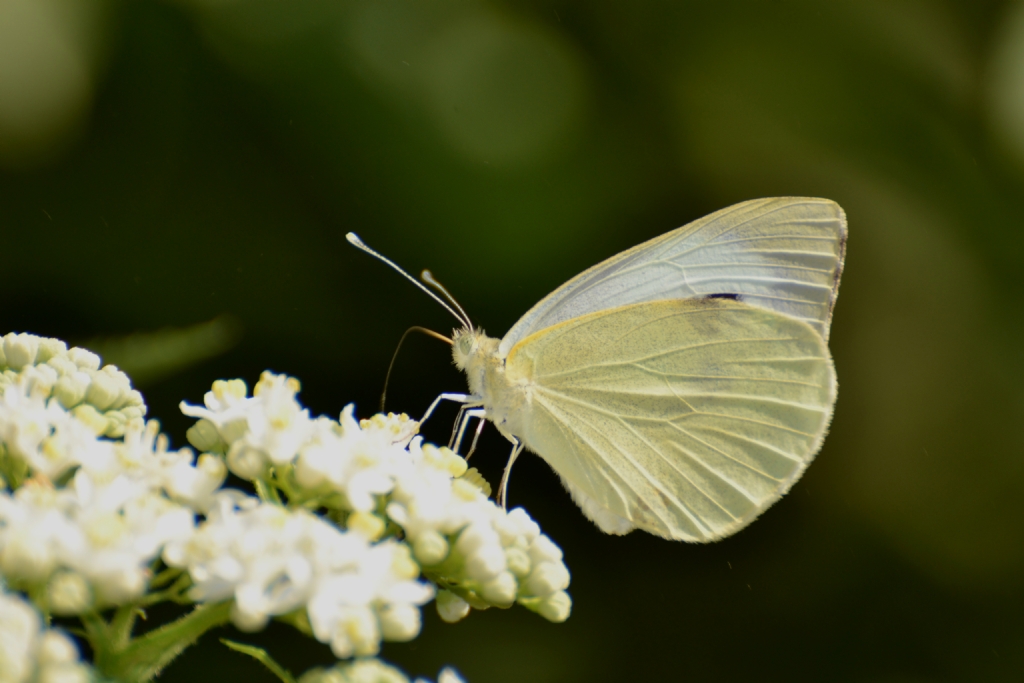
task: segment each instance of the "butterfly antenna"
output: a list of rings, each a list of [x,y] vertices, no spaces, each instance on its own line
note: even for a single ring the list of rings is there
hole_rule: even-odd
[[[392,261],[369,247],[354,233],[350,232],[345,236],[349,243],[385,263],[391,267],[426,293],[446,309],[464,326],[468,329],[473,330],[472,324],[464,312],[460,315],[442,299],[416,279],[412,277]]]
[[[397,345],[389,365],[386,376],[380,402],[380,412],[384,413],[387,389],[394,365],[401,347],[409,333],[416,331],[423,333],[452,345],[453,341],[447,337],[427,328],[417,326],[413,326],[405,331]]]
[[[432,275],[431,271],[424,269],[421,274],[421,278],[426,284],[440,292],[448,301],[452,305],[461,313],[462,319],[468,323],[467,327],[471,332],[473,329],[470,319],[461,306],[445,287]]]

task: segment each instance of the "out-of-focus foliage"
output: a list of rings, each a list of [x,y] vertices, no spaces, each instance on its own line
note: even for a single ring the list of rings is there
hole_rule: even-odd
[[[173,408],[184,395],[196,402],[213,376],[254,376],[266,366],[301,377],[313,411],[335,413],[354,395],[364,417],[374,410],[393,345],[406,327],[419,323],[444,331],[454,323],[441,309],[343,241],[350,229],[412,271],[428,266],[491,334],[501,334],[542,295],[602,258],[733,202],[770,195],[817,195],[835,199],[849,212],[851,242],[831,339],[841,387],[831,434],[816,463],[788,496],[739,536],[711,546],[686,546],[644,536],[604,537],[591,527],[538,458],[518,462],[510,495],[561,540],[574,573],[574,617],[554,628],[525,615],[480,613],[453,627],[429,622],[415,645],[395,645],[384,655],[417,675],[451,662],[471,681],[727,680],[901,682],[961,680],[1019,681],[1024,667],[1024,436],[1024,334],[1024,2],[999,0],[779,0],[772,2],[309,0],[0,0],[0,332],[25,330],[75,341],[198,324],[229,313],[246,333],[235,349],[146,387],[149,409],[182,444],[184,424]],[[441,344],[413,337],[396,364],[387,408],[418,414],[437,393],[464,387]],[[259,668],[213,645],[200,651],[209,679],[269,680]],[[281,649],[279,633],[260,643],[294,671],[331,658],[324,650]],[[490,430],[472,463],[494,478],[508,450]],[[453,412],[441,412],[426,429],[443,442]],[[176,663],[164,680],[197,680]]]
[[[132,377],[136,384],[142,386],[158,381],[193,364],[222,354],[237,344],[241,335],[240,326],[230,317],[223,316],[213,320],[199,323],[182,328],[166,328],[153,332],[140,332],[120,337],[99,337],[85,340],[84,346],[101,355],[106,362],[116,365]]]

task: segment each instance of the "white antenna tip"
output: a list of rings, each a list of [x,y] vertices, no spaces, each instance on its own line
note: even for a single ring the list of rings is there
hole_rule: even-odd
[[[347,232],[346,237],[347,241],[356,246],[365,246],[361,239],[353,232]]]

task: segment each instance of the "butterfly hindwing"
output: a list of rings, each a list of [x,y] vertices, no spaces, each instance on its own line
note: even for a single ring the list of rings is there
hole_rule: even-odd
[[[665,537],[695,541],[710,541],[739,530],[788,490],[819,449],[830,419],[836,392],[835,374],[825,342],[812,326],[794,318],[727,298],[710,298],[633,304],[574,318],[524,338],[508,356],[505,370],[511,384],[528,384],[530,398],[515,432],[589,502],[639,528]]]

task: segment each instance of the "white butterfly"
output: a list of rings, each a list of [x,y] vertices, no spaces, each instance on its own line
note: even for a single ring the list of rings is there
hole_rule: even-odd
[[[844,260],[847,231],[844,211],[833,201],[809,198],[769,198],[736,204],[614,256],[571,279],[529,310],[500,341],[475,330],[464,314],[452,340],[455,364],[467,373],[470,395],[442,395],[465,402],[466,414],[488,418],[515,446],[498,493],[503,501],[510,466],[524,446],[552,465],[584,513],[605,532],[622,534],[637,528],[668,538],[704,542],[719,539],[744,527],[792,486],[820,448],[832,414],[838,386],[826,343]]]

